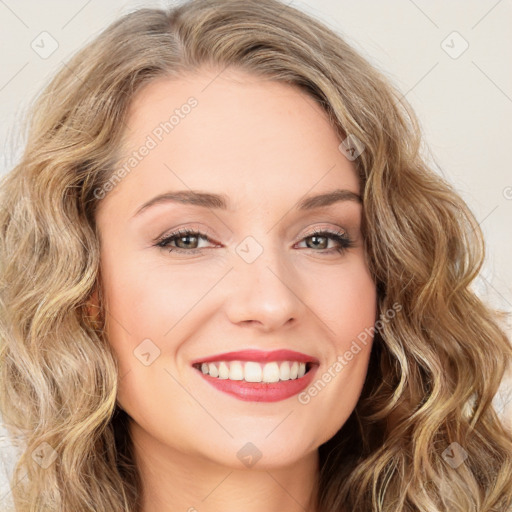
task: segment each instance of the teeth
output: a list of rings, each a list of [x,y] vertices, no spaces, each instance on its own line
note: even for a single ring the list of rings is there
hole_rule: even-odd
[[[290,378],[290,365],[287,361],[280,364],[279,380],[289,380]]]
[[[290,378],[291,380],[297,378],[298,374],[299,365],[297,362],[293,362],[293,363],[290,370]]]
[[[227,377],[231,380],[243,380],[244,378],[244,370],[240,362],[234,362],[230,365],[229,372],[229,377]]]
[[[220,379],[227,379],[229,376],[229,369],[228,365],[224,362],[221,362],[219,365],[219,371],[218,369]]]
[[[246,362],[244,366],[244,379],[248,382],[262,382],[262,369],[260,364],[255,362]]]
[[[219,377],[219,372],[217,367],[216,364],[209,364],[208,367],[210,376],[215,377]]]
[[[291,380],[303,377],[306,372],[306,363],[294,361],[275,362],[263,363],[249,361],[245,362],[237,361],[232,361],[226,362],[223,361],[214,363],[202,363],[200,367],[203,374],[208,374],[213,377],[238,381],[244,380],[247,382],[260,382],[271,383],[280,381]]]
[[[279,367],[277,362],[266,363],[263,369],[263,373],[262,382],[279,382]]]

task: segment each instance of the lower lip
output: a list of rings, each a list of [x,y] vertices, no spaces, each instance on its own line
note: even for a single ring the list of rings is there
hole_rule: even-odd
[[[311,368],[303,377],[292,380],[281,381],[270,383],[257,382],[259,383],[246,382],[245,380],[237,381],[212,377],[196,369],[205,380],[215,388],[236,398],[244,401],[267,402],[274,402],[283,400],[291,397],[299,393],[309,386],[319,366],[314,364]]]

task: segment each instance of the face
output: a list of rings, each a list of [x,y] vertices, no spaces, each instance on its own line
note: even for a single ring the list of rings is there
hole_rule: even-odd
[[[259,467],[283,466],[311,453],[340,429],[355,407],[365,379],[372,342],[371,337],[353,351],[358,335],[374,325],[376,317],[376,290],[366,263],[360,228],[362,208],[357,196],[361,193],[354,165],[338,148],[340,142],[322,109],[310,97],[289,85],[264,80],[236,71],[227,71],[213,80],[217,73],[203,71],[181,79],[153,81],[138,94],[131,106],[124,149],[126,173],[100,201],[96,219],[101,236],[101,275],[106,304],[107,336],[118,358],[120,369],[118,402],[132,419],[132,433],[141,446],[157,448],[161,455],[181,455],[212,463],[242,468],[247,454],[260,456]],[[309,198],[342,190],[329,200]],[[162,199],[141,207],[161,194],[174,194],[174,198]]]

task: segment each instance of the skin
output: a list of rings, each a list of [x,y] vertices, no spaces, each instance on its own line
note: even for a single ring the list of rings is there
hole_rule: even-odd
[[[353,163],[338,149],[340,141],[321,107],[308,95],[289,85],[266,80],[235,70],[219,71],[203,70],[179,79],[157,79],[144,88],[131,103],[125,144],[126,156],[141,146],[156,127],[193,95],[199,104],[100,201],[97,220],[101,238],[101,276],[106,305],[107,335],[120,364],[118,402],[132,419],[130,428],[144,485],[143,512],[195,511],[311,511],[308,501],[315,491],[318,472],[318,447],[332,437],[346,421],[358,401],[366,375],[372,340],[307,404],[300,404],[297,395],[282,401],[268,403],[238,400],[211,387],[191,365],[191,361],[223,352],[245,349],[272,350],[286,348],[315,356],[320,360],[317,379],[327,372],[363,330],[374,325],[376,317],[376,288],[367,267],[360,230],[362,205],[352,200],[300,213],[292,209],[301,198],[340,188],[361,193]],[[190,189],[222,194],[229,197],[230,207],[225,211],[178,203],[160,203],[133,217],[143,203],[164,192]],[[170,245],[185,251],[200,247],[200,254],[178,253],[154,246],[154,239],[185,226],[211,235],[209,239],[176,240]],[[321,236],[314,245],[313,229],[344,230],[355,244],[341,253],[325,251],[339,246],[335,239]],[[263,252],[249,265],[235,250],[248,235],[257,241]],[[146,367],[133,353],[148,337],[161,354]],[[253,466],[247,467],[236,454],[249,441],[263,454]]]

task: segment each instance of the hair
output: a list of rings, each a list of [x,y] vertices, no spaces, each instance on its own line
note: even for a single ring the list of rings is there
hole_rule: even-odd
[[[127,427],[128,415],[117,405],[118,365],[105,334],[106,313],[101,293],[100,240],[95,221],[99,190],[109,181],[119,161],[128,110],[135,94],[154,79],[175,79],[205,68],[218,70],[233,69],[296,87],[318,101],[341,140],[351,135],[365,150],[353,161],[363,193],[363,230],[365,253],[377,290],[379,314],[400,306],[400,312],[376,329],[365,384],[353,413],[333,438],[319,447],[320,471],[314,499],[317,512],[349,510],[390,512],[423,511],[479,512],[504,511],[512,505],[512,432],[499,418],[492,401],[512,360],[512,346],[499,322],[498,312],[483,303],[470,288],[484,261],[484,237],[471,211],[448,182],[430,168],[421,155],[420,125],[405,98],[383,75],[335,32],[305,13],[275,0],[197,0],[166,9],[141,8],[117,19],[62,67],[31,105],[25,150],[16,166],[2,179],[0,193],[0,410],[11,438],[20,448],[10,484],[16,511],[140,512],[142,488]],[[87,303],[95,289],[100,293],[100,323],[88,315]],[[442,453],[455,447],[468,458],[454,468]]]

